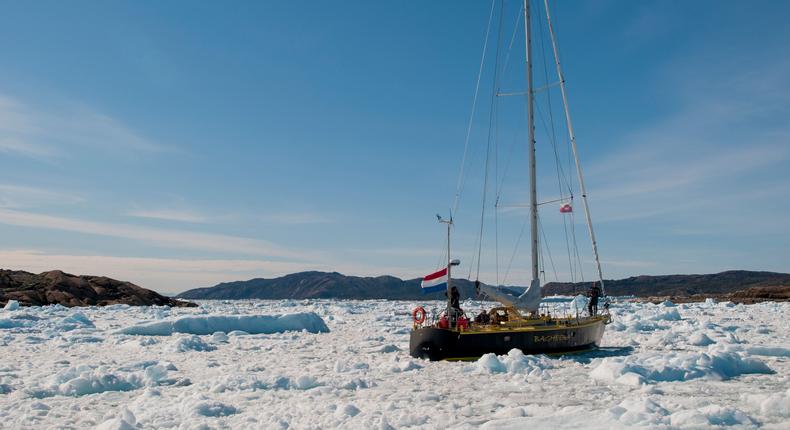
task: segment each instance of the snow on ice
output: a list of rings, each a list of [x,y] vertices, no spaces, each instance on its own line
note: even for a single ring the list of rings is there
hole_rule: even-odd
[[[786,429],[790,418],[790,353],[788,303],[766,303],[745,306],[711,301],[697,304],[648,304],[621,302],[613,304],[614,322],[608,326],[600,351],[559,357],[528,356],[515,349],[500,357],[490,353],[473,362],[428,362],[408,356],[410,312],[419,302],[321,301],[273,301],[203,302],[199,308],[178,308],[115,306],[77,309],[58,306],[30,308],[7,305],[0,315],[0,428],[94,428],[103,429],[190,428],[277,429],[296,428],[392,429],[655,428],[751,428]],[[468,300],[463,306],[476,311],[482,304]],[[582,309],[585,300],[577,298],[568,306]],[[426,307],[440,308],[438,301]]]

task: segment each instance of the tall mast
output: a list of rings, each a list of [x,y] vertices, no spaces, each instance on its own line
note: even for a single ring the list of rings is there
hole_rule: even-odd
[[[548,0],[544,0],[544,2],[548,25],[554,56],[557,74],[559,81],[567,127],[574,157],[576,169],[580,187],[586,220],[594,254],[598,276],[600,282],[602,294],[605,295],[604,284],[597,243],[592,223],[585,185],[581,166],[578,154],[575,137],[568,105],[565,82],[560,63],[557,44],[548,4]]]
[[[526,52],[528,115],[529,145],[528,151],[529,159],[530,191],[530,210],[531,244],[532,281],[534,284],[537,280],[539,286],[538,249],[538,239],[537,198],[535,140],[534,115],[534,100],[532,63],[531,40],[530,5],[530,0],[524,0],[524,18],[526,46]]]
[[[448,255],[447,270],[447,316],[449,322],[450,318],[450,312],[452,305],[452,295],[451,293],[452,287],[451,268],[452,266],[450,236],[451,232],[452,220],[452,216],[447,225],[447,253]]]
[[[451,291],[452,287],[451,268],[453,264],[451,253],[451,244],[450,239],[451,229],[453,222],[452,214],[449,220],[444,220],[441,216],[437,215],[438,221],[447,225],[447,286],[446,284],[447,307],[446,314],[449,322],[451,320],[450,315],[451,310],[452,306],[452,296]]]

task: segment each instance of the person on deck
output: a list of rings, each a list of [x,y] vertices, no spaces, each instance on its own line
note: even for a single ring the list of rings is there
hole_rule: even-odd
[[[462,315],[462,311],[460,307],[460,294],[456,286],[452,286],[450,293],[450,320],[451,326],[455,327],[455,322],[458,316]],[[446,291],[444,295],[447,295]]]
[[[451,289],[451,308],[455,309],[460,310],[460,294],[457,288],[458,287],[453,286]]]
[[[601,295],[601,289],[598,283],[594,282],[590,289],[588,293],[589,300],[588,309],[589,315],[592,316],[597,315],[598,311],[598,302]]]
[[[481,311],[475,318],[475,323],[483,325],[485,325],[489,324],[491,319],[489,314],[485,309],[481,309]]]

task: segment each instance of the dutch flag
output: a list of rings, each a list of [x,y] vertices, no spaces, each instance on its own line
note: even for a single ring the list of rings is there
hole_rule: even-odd
[[[427,293],[436,292],[446,290],[447,286],[447,267],[441,270],[431,274],[425,276],[421,284],[422,292]]]

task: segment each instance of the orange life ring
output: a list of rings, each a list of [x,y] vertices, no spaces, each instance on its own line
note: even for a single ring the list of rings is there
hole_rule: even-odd
[[[413,311],[412,315],[413,319],[416,324],[421,324],[425,322],[427,314],[425,310],[422,306],[417,306]]]

